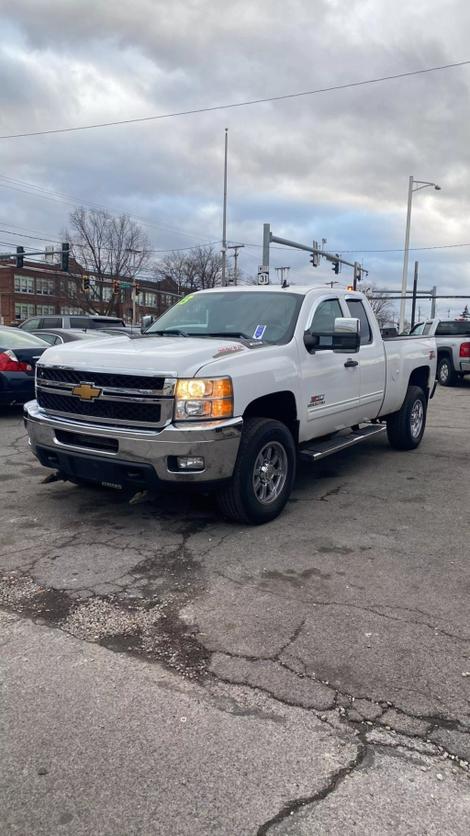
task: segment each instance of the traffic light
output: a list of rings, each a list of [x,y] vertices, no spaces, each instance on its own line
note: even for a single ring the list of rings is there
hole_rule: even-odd
[[[354,289],[356,289],[357,282],[360,282],[362,278],[362,272],[360,264],[356,261],[354,264]]]
[[[313,240],[312,245],[312,251],[313,249],[310,259],[310,263],[311,263],[313,267],[318,267],[320,263],[320,254],[318,251],[318,242]]]
[[[340,263],[339,258],[340,258],[339,254],[336,254],[336,259],[338,260],[335,260],[332,266],[332,269],[336,275],[338,275],[340,271]]]
[[[69,243],[65,242],[66,243],[62,243],[61,258],[61,268],[63,272],[69,272],[69,253],[70,247]]]
[[[137,282],[135,282],[134,288],[135,296],[137,296],[139,295],[141,291],[141,287],[139,283]]]
[[[23,268],[24,264],[24,247],[22,246],[17,246],[16,251],[16,267],[19,268]]]
[[[86,276],[86,275],[82,277],[82,289],[85,293],[86,292],[90,290],[90,280],[89,276]]]

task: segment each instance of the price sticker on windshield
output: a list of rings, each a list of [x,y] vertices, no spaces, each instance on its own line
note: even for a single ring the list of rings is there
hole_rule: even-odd
[[[253,335],[253,339],[258,340],[262,340],[263,337],[267,327],[266,325],[258,324],[255,330]]]

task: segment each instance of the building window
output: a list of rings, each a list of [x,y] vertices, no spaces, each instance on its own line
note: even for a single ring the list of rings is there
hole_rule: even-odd
[[[105,303],[106,302],[110,301],[113,297],[113,288],[110,286],[103,286],[102,291],[102,299]]]
[[[35,307],[33,304],[29,304],[15,303],[15,320],[23,320],[35,315]]]
[[[35,291],[34,286],[34,278],[25,276],[20,276],[14,275],[14,286],[15,292],[20,293],[27,293],[34,294]]]
[[[84,310],[78,307],[68,306],[62,306],[60,311],[62,315],[77,315],[85,313]]]
[[[36,308],[36,314],[41,315],[51,315],[55,314],[55,306],[51,305],[37,305]]]
[[[54,295],[55,286],[53,280],[46,279],[42,279],[38,278],[36,281],[36,290],[37,294],[48,295]]]
[[[156,303],[156,295],[155,293],[146,291],[146,292],[142,294],[142,305],[148,306],[151,307],[155,307]],[[138,302],[139,301],[139,297],[137,297]]]

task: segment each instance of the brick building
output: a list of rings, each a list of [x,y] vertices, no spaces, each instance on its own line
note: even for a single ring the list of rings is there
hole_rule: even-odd
[[[89,273],[92,285],[88,294],[82,290],[82,279],[85,271],[71,257],[69,271],[64,273],[58,263],[28,260],[25,255],[23,268],[16,268],[16,259],[0,256],[0,324],[8,325],[15,324],[33,316],[87,313],[97,313],[121,316],[129,323],[132,319],[132,287],[120,287],[120,293],[114,293],[112,276],[99,280]],[[136,297],[136,320],[147,314],[158,316],[178,300],[178,287],[172,278],[158,281],[138,278],[140,292]]]

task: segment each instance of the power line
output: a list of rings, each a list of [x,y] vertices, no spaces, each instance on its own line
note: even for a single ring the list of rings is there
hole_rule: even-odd
[[[338,250],[338,254],[369,254],[378,253],[400,253],[404,252],[403,248],[395,248],[391,249],[377,249],[369,250],[365,249],[349,250]],[[409,252],[436,250],[452,248],[461,248],[470,247],[470,242],[466,243],[462,243],[438,245],[433,245],[426,247],[417,247],[409,248]],[[263,244],[249,244],[245,242],[245,246],[251,247],[262,248]],[[270,245],[270,249],[287,250],[290,248]]]
[[[90,208],[108,212],[112,214],[121,214],[101,204],[91,201],[84,201],[71,195],[44,188],[35,184],[13,178],[0,174],[0,180],[4,181],[0,186],[25,194],[33,194],[40,198],[50,200],[72,206],[82,205]],[[198,236],[180,229],[163,224],[155,224],[134,215],[129,217],[143,225],[160,231],[163,230],[175,233],[181,236],[197,240]]]
[[[455,243],[457,244],[434,245],[426,247],[417,247],[409,248],[409,251],[419,251],[434,250],[452,248],[458,248],[469,247],[470,243]],[[341,252],[350,254],[355,253],[391,253],[396,252],[401,253],[405,251],[401,248],[389,249],[367,250],[344,250]]]
[[[150,249],[146,252],[153,253],[167,253],[187,251],[215,245],[221,243],[220,241],[214,241],[202,243],[188,247],[164,249]],[[15,232],[7,229],[0,229],[0,233],[12,235],[20,238],[24,238],[41,241],[45,241],[61,245],[63,243],[48,236],[42,237],[37,236],[24,233]],[[86,249],[88,245],[75,242],[71,242],[73,247],[77,247],[82,249]],[[113,248],[101,247],[102,250],[107,251],[113,251]],[[17,246],[11,242],[0,242],[0,243],[7,244],[10,246]]]
[[[368,79],[325,87],[312,90],[247,100],[238,102],[197,108],[187,110],[149,116],[63,128],[48,129],[0,136],[0,140],[55,134],[61,134],[100,128],[147,122],[197,114],[232,109],[264,103],[274,102],[348,89],[373,84],[455,68],[470,64],[470,59],[447,64]]]

